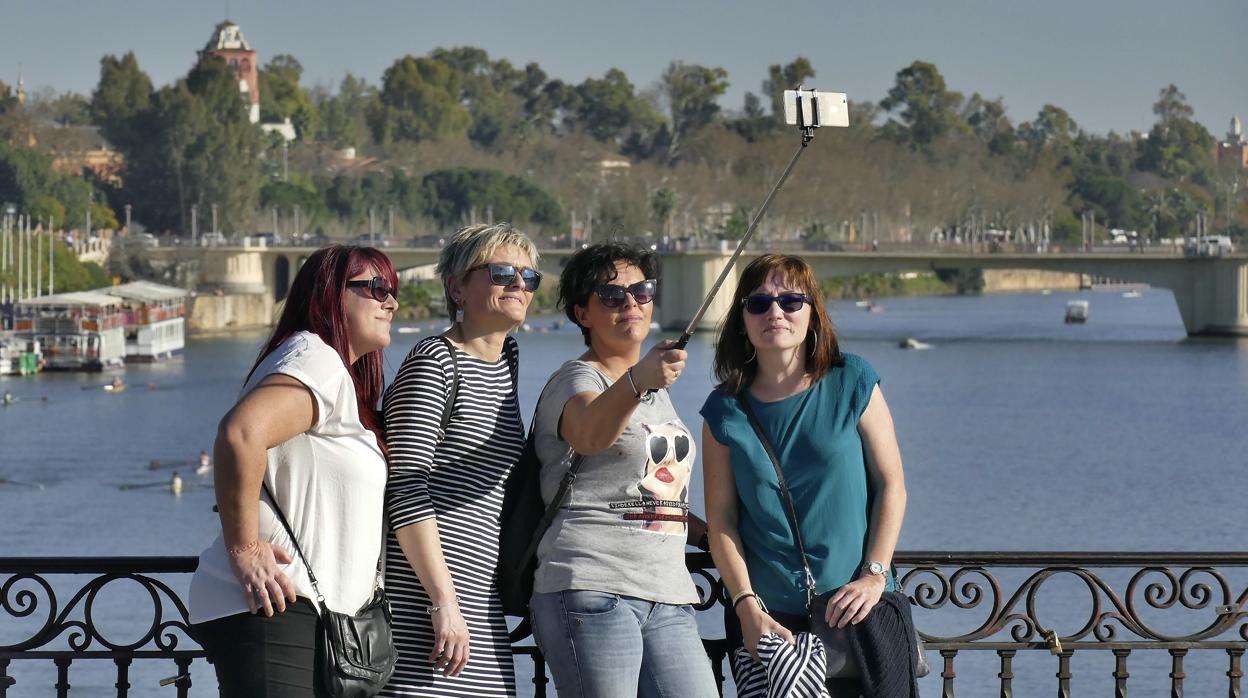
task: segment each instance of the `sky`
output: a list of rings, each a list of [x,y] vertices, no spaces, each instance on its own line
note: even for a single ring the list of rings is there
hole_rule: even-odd
[[[29,91],[43,86],[89,94],[97,82],[101,56],[134,50],[141,67],[161,86],[184,75],[220,20],[227,16],[239,24],[262,64],[281,52],[293,55],[305,66],[304,84],[335,86],[348,71],[377,84],[386,68],[404,54],[422,55],[437,47],[477,46],[518,66],[537,61],[550,77],[576,83],[618,66],[640,90],[653,86],[672,59],[725,68],[731,85],[719,103],[727,110],[740,110],[746,91],[758,93],[769,65],[807,56],[818,73],[806,86],[849,93],[850,100],[879,101],[893,84],[896,72],[918,59],[936,64],[951,89],[1002,99],[1013,122],[1031,120],[1046,102],[1066,109],[1081,127],[1094,133],[1147,131],[1155,119],[1150,108],[1162,87],[1173,82],[1185,93],[1196,117],[1220,139],[1234,114],[1248,118],[1248,0],[778,0],[743,2],[735,0],[555,0],[530,2],[379,0],[0,0],[0,80],[14,85],[20,68]]]

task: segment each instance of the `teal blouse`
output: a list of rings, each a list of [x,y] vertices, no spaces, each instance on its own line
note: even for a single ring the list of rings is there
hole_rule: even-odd
[[[814,385],[799,394],[767,404],[745,393],[779,459],[792,495],[819,593],[830,591],[855,579],[865,559],[869,518],[868,480],[858,423],[880,378],[867,361],[857,355],[844,354],[845,366],[835,367]],[[738,531],[743,544],[752,588],[771,609],[789,613],[804,613],[806,602],[804,573],[773,465],[734,397],[718,389],[709,396],[700,411],[715,439],[728,447],[738,496]],[[888,589],[896,588],[890,573]]]

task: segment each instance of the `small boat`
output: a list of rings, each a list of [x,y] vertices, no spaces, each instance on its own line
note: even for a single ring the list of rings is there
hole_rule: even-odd
[[[126,388],[126,384],[115,385],[113,384],[103,385],[102,389],[107,392],[116,393],[124,392]]]
[[[871,302],[867,300],[859,300],[854,303],[856,307],[864,309],[868,308],[871,304]]]
[[[898,346],[902,349],[915,350],[919,350],[930,349],[932,345],[918,340],[914,337],[907,337],[899,342]]]
[[[1139,298],[1141,297],[1141,293],[1137,290],[1133,289],[1122,293],[1122,297],[1130,299]]]
[[[403,326],[396,329],[399,334],[410,334],[419,333],[422,331],[420,327],[416,326]]]
[[[1052,294],[1052,290],[1050,289],[1044,289],[1040,291],[1041,295],[1043,295],[1047,296]]]
[[[1085,300],[1073,300],[1067,302],[1064,322],[1067,324],[1085,324],[1088,318],[1089,306],[1089,302]]]

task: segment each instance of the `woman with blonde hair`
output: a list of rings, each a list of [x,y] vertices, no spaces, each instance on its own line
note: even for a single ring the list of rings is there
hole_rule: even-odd
[[[442,251],[437,266],[453,323],[445,333],[422,340],[408,354],[384,398],[384,415],[391,458],[387,508],[393,531],[388,540],[386,586],[391,598],[399,663],[383,696],[511,696],[516,690],[508,632],[494,577],[498,555],[499,519],[505,479],[521,453],[525,438],[516,392],[518,348],[510,333],[522,323],[543,276],[537,270],[537,249],[527,236],[507,224],[469,226],[458,231]]]

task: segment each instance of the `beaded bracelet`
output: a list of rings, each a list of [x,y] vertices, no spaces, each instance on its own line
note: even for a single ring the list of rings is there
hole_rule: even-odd
[[[261,541],[257,538],[246,544],[232,547],[227,547],[227,553],[236,556],[249,552],[258,546]]]

